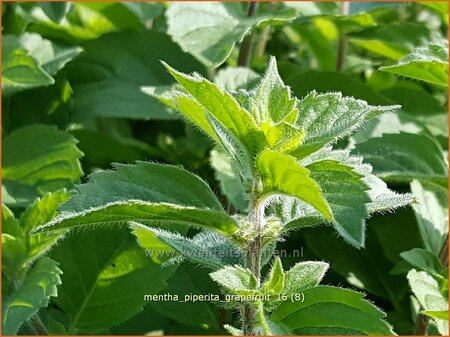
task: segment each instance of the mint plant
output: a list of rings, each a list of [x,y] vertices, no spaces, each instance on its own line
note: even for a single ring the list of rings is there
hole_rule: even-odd
[[[448,25],[448,2],[311,2],[2,2],[2,335],[377,335],[448,335]]]
[[[253,90],[224,91],[215,84],[197,74],[189,75],[182,73],[163,63],[179,85],[175,88],[156,95],[161,102],[178,111],[188,121],[204,132],[216,145],[217,151],[224,154],[236,178],[233,182],[248,203],[247,210],[228,215],[216,196],[202,179],[178,167],[141,161],[133,165],[115,164],[115,170],[94,173],[87,183],[77,187],[78,193],[60,207],[61,214],[33,231],[39,233],[96,226],[129,226],[141,246],[148,251],[170,251],[180,255],[169,263],[177,263],[185,259],[212,269],[210,277],[221,286],[225,294],[236,295],[229,307],[240,312],[242,326],[225,326],[231,333],[251,335],[338,333],[388,335],[393,333],[382,312],[355,291],[319,284],[329,265],[322,262],[300,262],[285,272],[279,258],[275,258],[266,276],[263,270],[276,244],[291,231],[324,223],[332,226],[347,243],[358,248],[364,248],[366,219],[374,213],[392,210],[412,203],[412,195],[392,192],[383,181],[372,174],[372,167],[348,150],[333,149],[333,144],[383,113],[398,110],[399,106],[372,106],[363,101],[336,93],[319,94],[313,91],[301,100],[293,96],[278,74],[276,60],[272,58],[263,77]],[[192,238],[184,236],[189,227],[201,230]],[[317,311],[313,314],[305,309],[311,304]]]

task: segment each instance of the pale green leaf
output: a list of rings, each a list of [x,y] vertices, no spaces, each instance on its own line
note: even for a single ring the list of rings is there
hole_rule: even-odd
[[[442,266],[437,256],[425,249],[419,248],[414,248],[414,249],[400,253],[400,256],[413,267],[418,269],[423,270],[433,275],[437,275],[441,270]]]
[[[74,105],[73,120],[80,121],[97,117],[116,117],[138,119],[173,119],[174,115],[167,112],[166,108],[155,99],[143,93],[140,88],[144,86],[164,86],[172,84],[173,80],[160,64],[159,60],[164,60],[181,70],[204,72],[203,67],[190,56],[184,53],[180,49],[166,34],[151,30],[135,32],[128,31],[106,35],[94,40],[85,42],[82,46],[85,52],[67,67],[68,71],[68,78],[74,90]]]
[[[389,66],[381,67],[380,70],[415,79],[443,86],[448,87],[448,43],[446,39],[438,43],[430,43],[425,47],[421,47],[414,50],[409,54],[400,60],[397,64]]]
[[[448,209],[447,204],[448,194],[444,193],[430,185],[422,185],[418,180],[413,180],[411,183],[411,190],[414,196],[418,201],[412,205],[417,220],[419,232],[425,245],[425,247],[436,255],[439,253],[448,235]]]
[[[441,311],[422,311],[421,313],[435,319],[445,320],[448,321],[449,319],[449,315],[448,310],[443,310]]]
[[[237,67],[229,67],[219,70],[214,78],[214,82],[223,90],[230,92],[232,92],[244,89],[245,90],[251,90],[257,83],[261,76],[249,68],[239,66]]]
[[[14,36],[5,36],[5,39],[9,39],[19,45],[38,61],[38,62],[49,75],[54,75],[68,63],[80,54],[83,49],[77,46],[69,47],[60,47],[49,40],[42,38],[40,35],[32,33],[25,33],[18,37]]]
[[[413,269],[408,272],[407,276],[411,289],[418,300],[422,308],[426,311],[439,311],[448,310],[448,299],[441,294],[438,283],[431,275],[424,271],[417,271]],[[448,335],[448,321],[436,320],[436,322],[439,332],[443,335]]]
[[[318,286],[303,291],[304,297],[304,301],[293,302],[289,301],[283,302],[274,312],[271,318],[272,320],[285,326],[295,335],[393,335],[394,333],[388,323],[383,320],[385,314],[369,302],[365,300],[363,294],[350,290],[328,286]]]
[[[241,329],[236,328],[228,324],[225,324],[223,327],[230,335],[235,336],[243,336],[244,334],[243,330]]]
[[[2,228],[2,273],[11,281],[17,279],[24,268],[27,254],[26,241],[26,237],[22,227],[11,210],[6,206],[2,204],[2,218],[1,222]]]
[[[26,242],[22,239],[20,237],[16,237],[6,233],[2,233],[1,241],[2,247],[2,272],[11,282],[19,278],[23,272],[25,265],[27,254]],[[6,284],[7,280],[4,281]]]
[[[325,199],[319,186],[310,176],[309,170],[299,164],[293,157],[271,150],[263,150],[256,159],[258,172],[261,176],[262,182],[262,194],[267,196],[277,194],[282,194],[299,198],[312,206],[320,212],[328,220],[332,220],[332,215],[330,207]]]
[[[39,65],[38,61],[17,44],[9,43],[11,41],[2,41],[2,92],[4,96],[21,90],[54,84],[54,79]]]
[[[278,72],[276,59],[271,56],[269,64],[264,75],[255,90],[256,92],[254,97],[252,97],[250,105],[250,110],[258,124],[261,124],[268,121],[278,123],[282,121],[289,115],[293,113],[297,114],[297,107],[296,109],[297,100],[295,97],[291,97],[291,91],[289,87],[285,85]]]
[[[370,215],[377,212],[391,211],[397,208],[410,204],[413,200],[412,194],[400,194],[390,190],[384,182],[379,178],[372,174],[372,167],[367,164],[363,164],[362,157],[351,156],[349,150],[334,150],[330,147],[325,147],[301,161],[301,164],[306,166],[318,162],[326,160],[336,161],[353,169],[357,174],[361,175],[361,181],[368,187],[367,194],[371,201],[366,203],[367,209]],[[283,198],[273,205],[275,213],[285,225],[286,230],[289,230],[304,226],[309,226],[320,223],[324,221],[323,217],[310,207],[299,202],[288,198]],[[335,180],[332,179],[326,183],[329,185]],[[318,183],[321,178],[319,173],[315,173],[319,176]]]
[[[67,315],[68,319],[67,326],[69,334],[85,334],[89,332],[100,331],[123,322],[140,312],[146,303],[144,295],[148,294],[155,295],[165,287],[165,280],[173,273],[174,267],[163,268],[150,260],[136,243],[135,237],[129,231],[127,227],[119,230],[103,229],[98,229],[90,231],[81,231],[67,237],[50,252],[51,257],[60,262],[60,267],[63,272],[62,281],[56,303]]]
[[[47,252],[58,240],[62,238],[66,231],[64,230],[51,233],[41,233],[37,235],[32,235],[30,232],[39,226],[44,224],[53,219],[58,214],[57,209],[58,206],[69,199],[69,195],[64,191],[60,191],[58,192],[45,194],[42,198],[38,198],[34,203],[27,208],[20,218],[20,222],[22,227],[27,234],[26,242],[27,244],[27,263],[30,263]]]
[[[316,261],[307,261],[305,262],[300,262],[296,264],[290,269],[285,273],[285,287],[282,292],[289,294],[294,293],[299,293],[307,289],[318,286],[325,274],[329,267],[328,263]]]
[[[428,181],[437,183],[443,186],[447,186],[448,166],[442,150],[438,143],[431,138],[425,135],[419,135],[413,134],[401,133],[399,134],[386,134],[379,138],[373,138],[363,143],[357,144],[354,150],[355,153],[363,156],[365,161],[369,163],[373,166],[373,172],[384,180],[390,182],[408,182],[415,178],[421,181]],[[411,144],[420,144],[420,146],[411,146]]]
[[[214,272],[210,273],[210,277],[221,286],[225,288],[227,292],[229,292],[240,295],[253,295],[258,293],[257,286],[257,281],[255,277],[249,269],[245,269],[240,266],[237,265],[233,266],[227,266]]]
[[[203,232],[196,235],[192,238],[188,238],[174,232],[171,232],[157,228],[153,228],[142,225],[138,223],[132,222],[129,226],[136,237],[141,247],[142,247],[158,258],[160,257],[175,258],[178,263],[182,261],[183,258],[191,262],[206,266],[215,269],[221,268],[227,265],[237,264],[244,265],[243,253],[232,241],[220,235],[210,232]],[[178,258],[181,254],[182,259]]]
[[[232,235],[238,228],[236,221],[224,212],[165,203],[153,203],[140,200],[123,201],[111,202],[101,206],[88,208],[84,211],[78,212],[64,212],[51,221],[42,226],[36,228],[35,233],[64,229],[82,228],[87,226],[124,225],[131,221],[139,222],[149,226],[159,226],[163,227],[178,226],[190,226],[196,228],[203,228],[215,231],[223,235],[228,236]]]
[[[80,165],[79,158],[83,155],[76,146],[77,140],[71,135],[63,131],[57,130],[55,126],[34,125],[30,125],[17,130],[4,138],[2,145],[3,158],[2,169],[3,185],[8,186],[14,184],[18,184],[35,189],[38,193],[42,195],[47,192],[57,190],[66,187],[70,187],[73,183],[77,182],[83,173]]]
[[[238,173],[236,166],[231,157],[224,151],[220,149],[213,149],[210,153],[210,162],[215,171],[215,178],[219,181],[222,192],[226,195],[229,202],[236,208],[245,211],[248,207],[248,200],[245,198],[246,192]]]
[[[333,93],[319,94],[312,92],[298,103],[299,114],[296,125],[305,131],[305,137],[301,146],[296,150],[292,154],[298,158],[302,158],[309,154],[318,150],[327,144],[332,143],[351,134],[357,129],[361,127],[365,122],[374,118],[385,112],[392,112],[398,110],[401,106],[370,106],[367,102],[350,97],[344,97],[339,93]]]
[[[253,178],[252,173],[252,161],[250,156],[246,148],[233,134],[211,115],[207,113],[207,118],[209,122],[216,134],[219,141],[218,143],[221,144],[236,165],[237,170],[236,171],[244,188],[247,189],[250,187]]]
[[[210,114],[236,137],[248,150],[251,155],[256,154],[264,144],[264,139],[262,134],[251,114],[242,107],[239,104],[230,94],[220,89],[217,85],[198,75],[187,75],[177,71],[165,63],[164,64],[170,73],[203,107],[203,115],[201,121],[207,119],[206,111]]]
[[[20,238],[24,238],[25,234],[22,227],[20,225],[19,221],[16,219],[14,214],[6,205],[2,204],[2,209],[1,213],[2,217],[2,233],[11,235],[12,236]]]
[[[277,9],[269,11],[260,10],[256,15],[248,17],[245,11],[242,3],[203,3],[188,2],[184,3],[173,3],[166,12],[166,16],[168,23],[168,33],[172,36],[173,40],[179,44],[182,49],[192,54],[203,63],[208,66],[216,67],[223,63],[229,56],[235,44],[241,42],[245,35],[249,34],[252,28],[264,23],[272,23],[281,22],[295,18],[296,15],[295,10],[279,6]]]
[[[262,285],[262,290],[266,293],[279,293],[284,290],[285,284],[285,275],[281,261],[279,257],[276,257],[269,274],[267,278]]]
[[[58,267],[58,263],[46,257],[41,259],[29,270],[23,283],[17,291],[3,299],[2,310],[2,334],[7,335],[16,334],[19,328],[34,314],[40,309],[47,306],[51,297],[57,296],[57,286],[61,284],[60,274],[62,273]]]

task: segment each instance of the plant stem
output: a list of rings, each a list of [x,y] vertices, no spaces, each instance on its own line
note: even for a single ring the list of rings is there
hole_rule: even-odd
[[[336,71],[338,72],[342,72],[344,65],[345,58],[347,46],[347,38],[345,32],[340,32],[340,35],[338,43],[338,49],[336,67]],[[341,8],[340,13],[342,16],[350,14],[349,13],[349,1],[345,1],[341,3]]]
[[[428,328],[430,317],[422,314],[419,314],[417,317],[415,327],[414,335],[426,335]],[[441,263],[444,267],[447,265],[448,261],[448,237],[446,237],[446,239],[443,245],[439,254],[439,259]]]
[[[251,52],[252,44],[252,38],[251,34],[250,34],[245,37],[240,46],[238,60],[238,65],[241,66],[248,66],[249,64]],[[258,2],[250,1],[248,7],[247,16],[250,17],[255,15],[257,11],[259,4]]]
[[[250,204],[248,218],[252,225],[253,229],[256,234],[254,238],[248,243],[247,250],[247,266],[256,278],[258,288],[260,284],[261,274],[261,263],[262,239],[261,234],[264,221],[264,206],[255,198]],[[243,311],[243,330],[245,335],[254,335],[255,333],[252,326],[258,313],[255,312],[255,308],[249,304],[246,304]],[[263,310],[262,308],[257,308],[258,311]]]
[[[264,54],[266,47],[268,41],[270,36],[270,26],[267,26],[262,29],[258,41],[255,47],[254,53],[255,57],[262,57]]]

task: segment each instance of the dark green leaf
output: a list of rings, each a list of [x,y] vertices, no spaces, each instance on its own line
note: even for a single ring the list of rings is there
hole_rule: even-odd
[[[357,144],[354,151],[358,154],[362,155],[366,161],[372,165],[375,174],[387,181],[407,182],[415,178],[421,181],[431,181],[446,186],[447,184],[448,167],[441,148],[438,143],[431,138],[425,135],[420,135],[401,133],[399,134],[386,134],[379,138],[370,139],[364,143]],[[411,144],[420,144],[420,146],[411,146]]]
[[[60,262],[60,267],[63,272],[61,285],[56,303],[69,316],[68,329],[69,334],[98,331],[123,322],[142,310],[145,303],[144,294],[157,294],[165,285],[165,281],[175,268],[163,268],[150,260],[136,243],[135,239],[125,227],[121,230],[94,230],[86,232],[79,232],[68,237],[51,251],[51,257]]]
[[[280,323],[288,328],[296,335],[392,335],[394,334],[390,326],[383,320],[385,314],[368,301],[364,300],[364,295],[360,293],[350,290],[328,286],[318,286],[303,291],[304,297],[304,301],[290,302],[291,301],[284,302],[276,309],[271,318],[276,322]]]
[[[173,118],[156,99],[149,97],[140,91],[141,86],[151,86],[168,85],[173,82],[158,61],[163,59],[180,69],[187,71],[202,71],[202,67],[191,57],[183,53],[177,45],[173,43],[167,35],[153,31],[142,31],[140,32],[124,32],[105,35],[98,39],[84,43],[83,48],[86,52],[68,67],[69,80],[74,87],[74,119],[78,121],[98,117],[120,117],[138,119],[169,119]]]

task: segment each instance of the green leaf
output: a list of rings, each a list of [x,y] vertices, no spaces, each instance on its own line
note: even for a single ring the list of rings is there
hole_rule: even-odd
[[[226,289],[226,291],[232,293],[240,295],[253,295],[258,293],[257,286],[257,281],[255,277],[249,269],[245,269],[240,266],[237,265],[233,266],[227,266],[217,271],[210,273],[210,276],[213,280]]]
[[[1,243],[3,248],[2,255],[2,273],[11,281],[19,279],[24,270],[27,253],[26,243],[20,237],[16,237],[10,234],[2,233],[2,239]],[[4,283],[7,283],[6,279]]]
[[[92,174],[86,184],[75,186],[80,193],[75,195],[59,209],[65,212],[84,212],[87,207],[101,207],[113,202],[125,202],[129,200],[141,201],[149,203],[165,203],[211,210],[212,211],[222,211],[223,209],[220,203],[205,181],[193,174],[179,167],[154,163],[137,161],[135,165],[123,164],[113,164],[114,170],[109,170]]]
[[[333,93],[319,94],[312,92],[298,103],[299,114],[296,125],[305,131],[305,137],[301,146],[296,150],[292,154],[298,158],[302,158],[326,145],[334,142],[351,134],[357,129],[361,127],[365,122],[374,118],[385,112],[392,112],[400,108],[400,106],[371,106],[364,101],[355,99],[352,97],[344,97],[339,93]]]
[[[19,129],[4,138],[2,146],[3,156],[3,169],[2,176],[4,185],[18,184],[35,189],[38,194],[42,195],[47,192],[52,191],[71,186],[75,182],[77,182],[83,173],[80,165],[79,158],[83,155],[76,146],[77,140],[71,135],[65,132],[58,130],[53,126],[35,125],[31,125]]]
[[[220,149],[213,149],[210,153],[210,162],[215,171],[215,178],[219,181],[222,192],[226,195],[229,202],[238,209],[245,211],[248,207],[248,200],[245,198],[246,192],[238,173],[235,162],[232,159],[226,152]]]
[[[266,196],[277,194],[284,194],[298,198],[306,202],[322,213],[327,220],[333,219],[330,207],[325,199],[319,186],[310,176],[309,170],[297,163],[295,158],[275,151],[266,149],[260,153],[256,161],[258,171],[261,176],[262,182],[262,194]]]
[[[19,328],[33,315],[40,309],[48,305],[50,297],[57,297],[57,286],[61,284],[60,274],[62,273],[58,267],[58,263],[46,257],[39,260],[27,274],[25,279],[19,289],[7,297],[3,299],[2,312],[2,334],[7,335],[16,334]]]
[[[289,270],[285,274],[285,287],[282,292],[289,294],[292,293],[299,293],[307,289],[318,286],[325,274],[329,267],[328,263],[315,261],[298,262]]]
[[[238,66],[236,67],[230,67],[224,68],[219,70],[214,78],[214,82],[218,85],[220,89],[230,92],[232,92],[244,89],[245,90],[250,90],[256,85],[260,78],[260,75],[255,72],[250,68]]]
[[[313,252],[315,256],[329,263],[331,270],[352,286],[389,301],[399,308],[403,308],[402,301],[408,293],[408,286],[404,276],[395,276],[390,274],[391,269],[399,259],[398,255],[400,251],[410,249],[420,243],[414,231],[413,217],[405,211],[394,215],[384,215],[370,221],[367,230],[366,244],[364,249],[357,250],[336,236],[334,229],[324,226],[304,229],[299,233],[306,244],[305,251]],[[398,237],[406,237],[407,240],[398,241]],[[392,262],[387,258],[392,256],[396,262]],[[380,233],[376,231],[380,229]]]
[[[14,36],[7,36],[4,38],[10,39],[26,50],[30,55],[34,57],[46,72],[50,75],[55,75],[60,70],[69,62],[78,56],[83,50],[83,49],[77,46],[69,47],[60,47],[49,40],[42,38],[40,35],[32,33],[25,33],[18,37]]]
[[[19,46],[19,45],[7,40],[2,42],[2,94],[7,95],[21,90],[54,84],[54,79],[41,67],[36,59],[27,53],[28,52]]]
[[[285,285],[285,275],[281,261],[279,257],[276,257],[269,274],[267,278],[262,285],[262,290],[266,293],[280,293],[284,289]]]
[[[442,266],[437,256],[425,249],[419,248],[414,248],[414,249],[400,253],[400,256],[407,262],[414,267],[427,272],[433,275],[437,275],[442,270]]]
[[[40,225],[42,225],[51,220],[58,214],[57,209],[58,206],[69,199],[69,195],[64,191],[60,191],[58,192],[45,194],[42,198],[38,198],[34,203],[27,208],[20,218],[20,222],[22,227],[27,234],[26,240],[27,246],[27,263],[30,263],[47,252],[58,240],[62,238],[66,231],[61,231],[50,233],[41,233],[37,235],[32,235],[29,233]]]
[[[96,229],[88,232],[81,231],[66,238],[50,252],[51,257],[60,262],[60,267],[63,272],[62,281],[56,303],[68,316],[68,334],[99,331],[121,323],[138,313],[146,303],[144,298],[144,294],[156,294],[164,288],[166,279],[170,276],[174,269],[173,267],[163,268],[150,260],[136,243],[134,236],[130,234],[127,228],[119,230]]]
[[[399,134],[386,134],[379,138],[373,138],[365,142],[356,145],[354,152],[363,156],[365,161],[371,164],[376,175],[388,182],[408,182],[415,178],[421,181],[435,182],[443,186],[447,186],[448,166],[443,154],[443,152],[438,143],[431,138],[425,135],[420,135],[401,133]],[[420,146],[411,146],[411,144],[420,144]]]
[[[431,39],[431,31],[424,25],[415,23],[403,22],[401,23],[397,23],[383,24],[360,31],[349,34],[350,40],[354,45],[361,47],[375,53],[397,61],[404,56],[415,47],[422,45]]]
[[[281,76],[286,84],[290,86],[292,90],[297,97],[304,97],[315,91],[320,93],[333,92],[341,92],[344,97],[356,97],[361,100],[365,100],[369,104],[373,106],[380,105],[391,105],[393,102],[378,93],[364,82],[356,79],[352,76],[343,73],[329,72],[307,71],[302,67],[291,63],[279,62],[278,66]]]
[[[12,236],[20,238],[24,238],[25,234],[22,227],[20,225],[19,221],[15,218],[14,214],[6,205],[2,204],[2,233],[5,234],[9,234]]]
[[[284,120],[289,115],[293,113],[297,114],[297,99],[291,96],[290,88],[286,86],[280,77],[277,67],[276,59],[271,56],[269,64],[263,77],[257,86],[255,94],[251,99],[250,110],[258,124],[270,121],[274,123],[278,123]]]
[[[49,75],[54,75],[70,61],[74,59],[82,50],[80,47],[60,47],[36,34],[32,33],[25,33],[19,36],[11,35],[4,35],[2,43],[3,47],[2,56],[2,72],[3,78],[2,82],[3,94],[8,95],[26,89],[50,85],[56,81]]]
[[[422,311],[421,313],[435,319],[445,320],[448,321],[449,319],[449,315],[448,310],[443,310],[441,311]]]
[[[349,150],[334,150],[330,147],[325,147],[301,161],[301,164],[305,166],[322,161],[327,161],[340,162],[341,164],[349,167],[361,176],[361,182],[353,181],[358,185],[365,184],[369,189],[366,191],[370,200],[366,205],[370,215],[377,212],[391,211],[397,208],[410,204],[413,200],[412,194],[400,194],[390,190],[384,182],[379,178],[372,174],[372,166],[363,163],[362,157],[352,156]],[[320,223],[324,221],[323,217],[311,208],[299,202],[287,198],[283,198],[274,205],[274,210],[276,214],[285,224],[286,231],[304,226],[309,226]],[[322,178],[320,172],[316,172],[318,182]],[[345,196],[342,196],[344,205],[347,201]],[[333,179],[326,182],[329,185],[333,183]],[[344,211],[341,208],[340,212]]]
[[[164,227],[173,225],[177,226],[180,225],[191,226],[195,228],[204,228],[215,231],[226,236],[231,236],[238,228],[236,221],[224,212],[165,203],[154,203],[138,200],[129,200],[127,201],[111,202],[99,207],[92,207],[84,211],[76,213],[64,212],[59,216],[46,224],[37,228],[34,232],[37,233],[67,228],[71,229],[80,227],[89,226],[124,225],[131,221],[143,223],[149,226],[160,226]]]
[[[392,335],[394,334],[390,326],[383,320],[385,314],[368,301],[364,300],[363,294],[350,290],[328,286],[319,286],[302,291],[304,297],[304,301],[291,302],[289,301],[281,303],[272,315],[272,320],[285,326],[296,335]]]
[[[204,72],[203,67],[190,56],[182,52],[178,46],[170,40],[170,37],[162,33],[151,30],[146,31],[113,33],[101,37],[95,40],[85,42],[82,46],[86,52],[67,67],[69,80],[74,90],[74,111],[73,120],[80,121],[97,117],[119,117],[137,119],[174,119],[156,99],[145,94],[139,89],[143,86],[154,86],[169,85],[174,82],[158,61],[162,59],[183,70]]]
[[[69,3],[59,2],[40,2],[39,5],[47,16],[53,21],[56,23],[60,23],[64,17],[69,7]]]
[[[407,276],[411,289],[418,300],[421,306],[426,311],[439,311],[448,310],[448,300],[443,296],[439,290],[439,286],[438,284],[431,275],[424,271],[417,271],[413,269],[408,272]],[[439,332],[443,335],[448,335],[448,321],[436,320],[436,322]]]
[[[235,44],[241,42],[245,35],[249,34],[252,29],[264,23],[272,24],[295,18],[296,14],[294,10],[280,6],[270,11],[260,11],[253,16],[248,17],[241,3],[173,3],[169,8],[166,13],[168,25],[168,32],[172,37],[174,41],[180,45],[182,49],[190,53],[206,65],[212,67],[216,67],[223,63],[229,56]]]
[[[215,269],[221,268],[227,265],[237,264],[244,265],[243,253],[231,240],[212,232],[202,232],[196,235],[192,238],[187,238],[177,233],[155,228],[150,228],[134,222],[129,225],[132,232],[136,237],[141,247],[152,253],[157,257],[174,257],[177,262],[181,262],[183,258],[195,263]],[[178,259],[179,255],[181,253],[182,259]]]
[[[409,54],[400,60],[396,65],[381,67],[380,70],[415,79],[443,86],[448,87],[448,42],[444,40],[438,43],[431,43],[424,47],[418,48],[414,50]]]
[[[332,224],[340,235],[349,243],[357,247],[364,247],[365,231],[365,219],[370,215],[366,205],[370,200],[368,193],[369,187],[362,181],[363,176],[356,172],[350,167],[333,160],[323,160],[305,166],[311,173],[311,178],[317,181],[322,190],[323,195],[329,204],[332,211],[333,217]]]
[[[443,193],[437,189],[430,185],[422,185],[418,180],[413,180],[411,183],[411,190],[417,202],[412,205],[418,224],[419,232],[425,245],[425,247],[436,255],[439,254],[448,235],[448,209],[447,205],[448,193]]]
[[[209,134],[211,133],[207,131],[208,127],[203,126],[208,119],[205,110],[234,135],[242,144],[246,146],[251,155],[255,155],[263,145],[263,136],[251,114],[242,107],[239,104],[230,94],[222,90],[215,84],[197,75],[187,75],[177,71],[165,63],[164,64],[170,73],[200,104],[203,108],[198,107],[196,110],[204,110],[202,112],[198,111],[198,115],[201,116],[199,126]],[[188,115],[188,119],[195,121],[192,115]],[[182,113],[187,114],[186,110],[182,109]],[[213,138],[217,139],[217,136]]]

